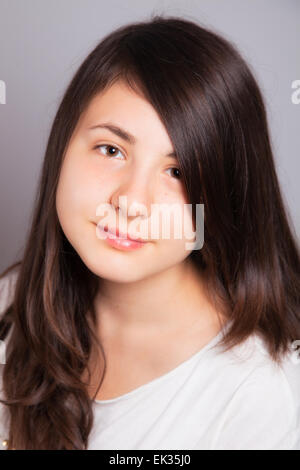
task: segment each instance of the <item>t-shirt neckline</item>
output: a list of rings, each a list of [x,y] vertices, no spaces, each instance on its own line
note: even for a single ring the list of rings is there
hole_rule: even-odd
[[[114,398],[105,400],[98,400],[94,399],[93,403],[101,405],[117,403],[118,402],[134,396],[147,390],[153,386],[171,377],[178,372],[182,370],[187,366],[194,362],[198,358],[217,343],[220,337],[224,334],[225,330],[229,327],[230,319],[226,323],[216,336],[215,336],[206,344],[199,350],[187,359],[182,362],[174,368],[167,372],[153,379],[146,383],[141,385],[134,389],[126,393]]]

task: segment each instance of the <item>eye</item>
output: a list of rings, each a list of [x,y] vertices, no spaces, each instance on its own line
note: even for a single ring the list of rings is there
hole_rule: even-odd
[[[114,145],[108,144],[99,144],[101,145],[97,145],[92,149],[97,150],[98,148],[105,147],[109,149],[109,154],[103,154],[109,158],[111,158],[115,157],[118,152],[120,152],[122,153],[118,147]],[[112,153],[110,153],[111,149],[112,151]]]
[[[180,168],[174,167],[172,168],[170,168],[166,171],[173,170],[174,170],[175,176],[173,177],[180,180],[182,178],[181,173],[179,169]]]
[[[113,153],[105,154],[108,158],[114,159],[112,158],[115,157],[118,152],[122,153],[120,149],[116,146],[111,144],[101,144],[97,145],[92,149],[97,150],[102,147],[104,147],[110,149],[110,150],[113,149]],[[181,179],[181,173],[179,169],[180,168],[174,167],[170,168],[166,171],[174,170],[175,171],[175,175],[174,178],[177,179]]]

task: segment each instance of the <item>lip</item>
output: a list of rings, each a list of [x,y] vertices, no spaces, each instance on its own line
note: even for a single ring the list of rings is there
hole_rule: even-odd
[[[145,243],[147,241],[140,239],[142,238],[134,238],[132,237],[128,234],[124,235],[126,234],[121,233],[117,227],[114,229],[113,230],[109,229],[108,228],[107,226],[103,227],[99,225],[99,228],[104,231],[108,233],[108,234],[112,234],[114,238],[117,238],[125,240],[129,240],[141,243]]]
[[[121,234],[117,228],[114,230],[115,234],[112,230],[108,230],[107,226],[103,227],[95,223],[97,229],[107,235],[107,236],[104,240],[110,245],[120,250],[128,251],[137,249],[142,247],[148,243],[139,238],[135,239],[131,237],[127,234],[128,235]]]

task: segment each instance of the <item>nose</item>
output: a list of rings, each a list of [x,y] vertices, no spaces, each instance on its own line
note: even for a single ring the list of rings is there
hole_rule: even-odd
[[[155,191],[154,183],[145,180],[145,176],[140,178],[136,173],[128,177],[119,184],[117,188],[113,193],[111,197],[111,204],[119,213],[119,217],[129,221],[138,217],[142,219],[150,218],[151,214],[151,205],[153,202]]]

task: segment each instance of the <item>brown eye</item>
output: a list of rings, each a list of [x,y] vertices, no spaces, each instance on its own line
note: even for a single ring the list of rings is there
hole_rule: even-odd
[[[105,153],[103,154],[109,158],[112,158],[119,154],[117,153],[120,152],[122,153],[119,148],[113,145],[107,144],[102,144],[100,145],[96,145],[94,148],[95,150],[100,148],[103,147],[107,148],[108,149],[107,153]]]
[[[181,179],[181,174],[180,170],[176,167],[172,168],[170,168],[166,171],[173,170],[174,172],[173,174],[174,178],[179,179]]]

